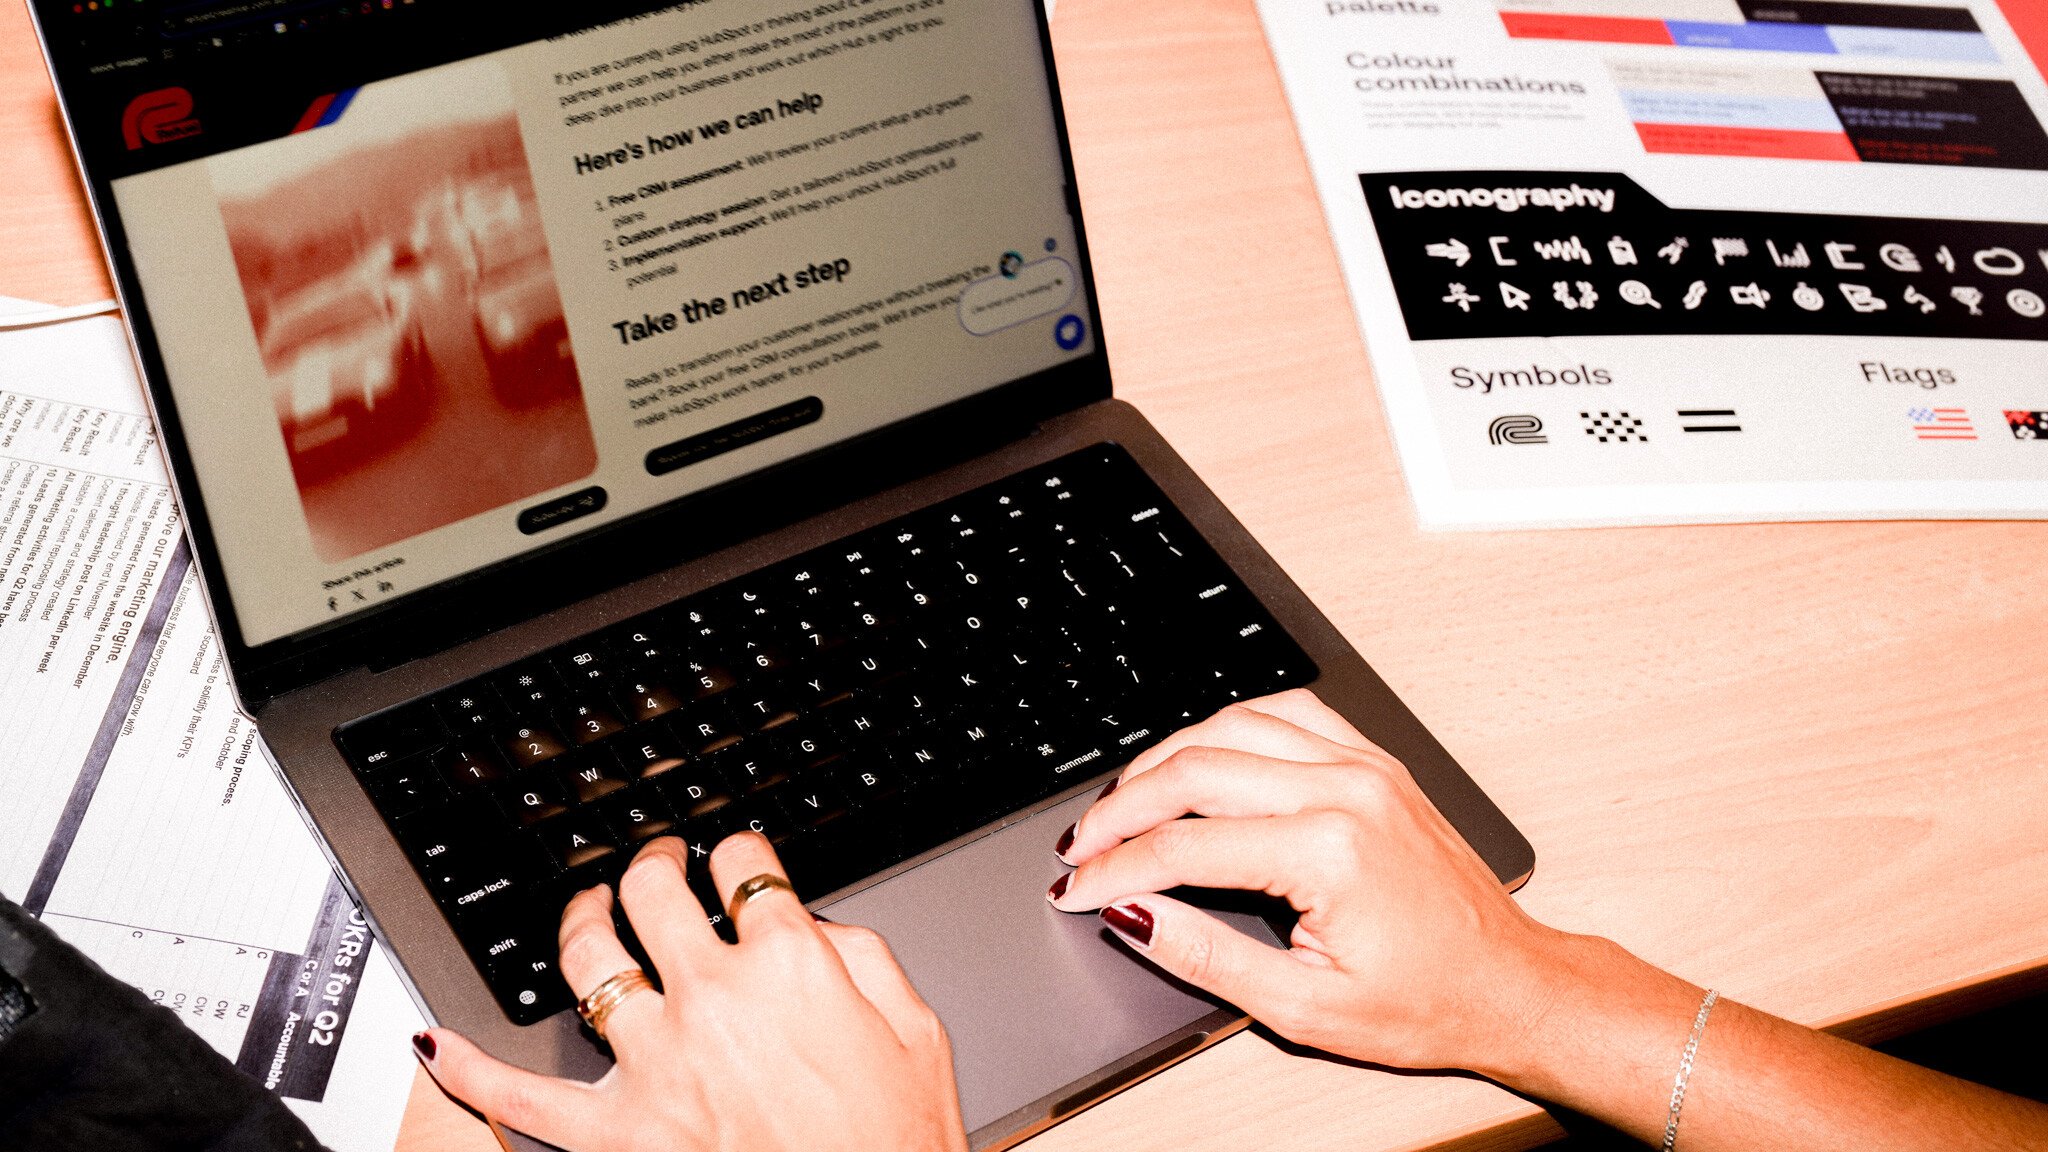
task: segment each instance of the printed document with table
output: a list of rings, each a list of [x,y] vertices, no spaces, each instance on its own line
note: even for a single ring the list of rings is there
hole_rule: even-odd
[[[230,1061],[280,1095],[335,1152],[382,1152],[395,1137],[413,1079],[405,1040],[420,1024],[419,1014],[276,777],[253,724],[234,707],[217,635],[210,628],[118,318],[104,317],[0,332],[0,718],[13,746],[0,764],[0,889],[103,967],[167,1007]]]
[[[2048,515],[2048,89],[1995,2],[1984,0],[1897,3],[1728,0],[1261,0],[1260,10],[1304,140],[1420,516],[1431,527],[1879,517],[2035,517]]]

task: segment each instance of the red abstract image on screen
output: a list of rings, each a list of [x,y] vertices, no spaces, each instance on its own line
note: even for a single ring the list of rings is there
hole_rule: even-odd
[[[213,164],[222,215],[270,386],[270,398],[317,554],[328,562],[352,557],[580,479],[595,470],[596,452],[520,132],[500,77],[470,78],[462,101],[435,101],[426,93],[363,93],[347,115],[331,126],[217,158]],[[403,116],[375,118],[393,95],[403,99]]]

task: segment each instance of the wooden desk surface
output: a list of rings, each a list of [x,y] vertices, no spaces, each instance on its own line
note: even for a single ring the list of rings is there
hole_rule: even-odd
[[[2048,572],[2048,523],[1873,523],[1423,535],[1417,529],[1318,204],[1250,0],[1062,0],[1055,23],[1059,60],[1119,390],[1146,412],[1536,843],[1539,866],[1520,899],[1544,921],[1615,938],[1650,960],[1761,1008],[1870,1040],[2048,985],[2048,652],[2041,575]],[[1294,1055],[1246,1033],[1035,1139],[1029,1149],[1502,1149],[1535,1146],[1558,1131],[1538,1108],[1487,1083],[1456,1076],[1400,1075]],[[105,276],[20,5],[0,3],[0,293],[70,304],[107,295]],[[441,1152],[493,1147],[488,1135],[421,1078],[400,1147]]]

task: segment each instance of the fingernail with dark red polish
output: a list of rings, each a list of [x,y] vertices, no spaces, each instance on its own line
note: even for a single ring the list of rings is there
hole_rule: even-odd
[[[1070,883],[1070,874],[1062,874],[1053,882],[1048,890],[1048,899],[1055,902],[1066,894]]]
[[[1062,834],[1055,845],[1055,854],[1063,858],[1071,848],[1076,836],[1077,824],[1071,824]]]
[[[1118,904],[1104,908],[1101,913],[1103,920],[1115,931],[1140,949],[1150,949],[1154,929],[1154,918],[1149,910],[1137,904]]]
[[[422,1031],[413,1036],[412,1043],[421,1060],[430,1062],[436,1057],[436,1044],[434,1038],[427,1032]]]
[[[1097,802],[1106,798],[1116,790],[1120,783],[1120,778],[1111,781],[1098,795]]]

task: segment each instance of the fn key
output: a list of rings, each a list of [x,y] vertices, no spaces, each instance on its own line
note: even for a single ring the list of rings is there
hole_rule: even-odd
[[[529,944],[509,950],[487,960],[488,983],[501,1006],[517,1025],[533,1024],[574,1005],[574,997],[556,967],[553,941],[543,945]]]

